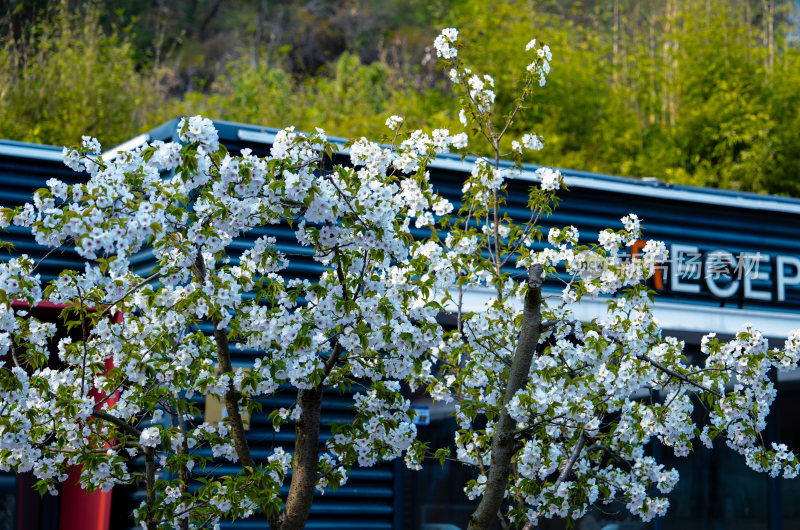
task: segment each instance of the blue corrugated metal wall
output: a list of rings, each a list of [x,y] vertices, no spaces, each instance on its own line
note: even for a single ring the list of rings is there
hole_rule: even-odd
[[[61,161],[61,150],[54,147],[0,140],[0,207],[12,207],[21,205],[32,200],[33,193],[38,189],[47,187],[45,183],[49,179],[55,177],[71,185],[82,180],[81,176],[66,167]],[[17,254],[27,254],[37,262],[45,256],[50,249],[39,245],[32,238],[30,230],[9,225],[7,232],[0,233],[0,240],[13,243]],[[61,270],[68,268],[83,268],[83,261],[72,249],[65,249],[50,256],[37,269],[44,281],[52,280]],[[8,260],[9,253],[0,253],[0,260]]]
[[[541,221],[544,234],[552,227],[575,226],[581,231],[581,244],[596,243],[599,230],[606,228],[621,229],[620,217],[633,212],[643,219],[643,238],[698,246],[701,252],[722,248],[737,256],[740,252],[759,253],[770,256],[781,254],[800,257],[800,238],[796,235],[800,226],[800,199],[671,185],[653,179],[639,180],[568,170],[562,170],[568,181],[573,177],[591,182],[591,186],[573,185],[570,190],[558,193],[562,203],[552,216]],[[800,289],[788,289],[785,303],[744,300],[733,297],[724,301],[713,298],[704,286],[697,295],[663,291],[662,300],[676,300],[701,306],[743,307],[768,311],[796,311],[800,309]],[[272,137],[277,130],[226,122],[217,122],[221,139],[235,154],[241,147],[249,147],[260,154],[266,154]],[[456,205],[460,205],[461,189],[466,169],[458,156],[446,155],[430,166],[431,180],[438,191]],[[509,179],[506,210],[513,219],[528,220],[527,199],[530,185],[537,185],[525,179]],[[764,271],[771,275],[773,263],[763,263]],[[344,157],[338,156],[337,161],[347,161]],[[537,166],[527,166],[528,173]],[[246,142],[241,138],[259,140]]]
[[[565,171],[565,175],[595,179],[594,187],[576,186],[561,194],[562,204],[555,214],[542,222],[544,233],[552,226],[575,225],[581,232],[582,243],[596,242],[597,232],[605,227],[620,228],[619,217],[632,212],[644,219],[645,238],[694,245],[706,250],[722,247],[734,253],[743,251],[800,256],[800,239],[796,236],[800,223],[800,213],[734,207],[666,197],[666,190],[691,189],[576,172]],[[335,492],[330,491],[315,500],[308,528],[327,529],[402,528],[401,500],[398,496],[397,483],[400,477],[392,464],[371,468],[354,470],[347,485]],[[14,142],[0,142],[0,206],[22,205],[49,178],[54,176],[71,183],[79,177],[57,161],[60,150]],[[268,154],[270,137],[276,130],[225,122],[217,122],[221,140],[234,155],[245,146],[260,156]],[[694,295],[665,293],[661,299],[673,299],[698,306],[741,306],[769,311],[800,311],[800,289],[788,290],[786,304],[737,299],[715,300],[704,292]],[[288,425],[277,435],[268,424],[265,413],[254,417],[248,436],[256,455],[265,456],[275,445],[291,450],[294,438]],[[444,161],[431,167],[432,181],[442,194],[458,205],[464,173],[455,157],[444,157]],[[289,227],[269,227],[251,232],[233,243],[235,251],[242,251],[256,238],[266,234],[275,236],[283,250],[297,254],[309,251],[298,245]],[[334,392],[326,394],[322,423],[347,422],[352,415],[349,396],[341,396]],[[514,218],[527,220],[526,202],[531,181],[510,180],[507,211]],[[115,517],[113,527],[125,525],[124,513],[142,499],[142,491],[115,489]],[[25,252],[37,259],[44,256],[45,250],[37,246],[26,231],[13,228],[1,238],[15,243],[19,252]],[[81,267],[76,253],[68,251],[50,257],[40,270],[44,278],[50,278],[63,267]],[[300,277],[317,277],[322,267],[311,259],[295,258],[288,273]],[[283,393],[263,401],[265,411],[290,404],[294,401],[294,393]],[[174,139],[175,120],[148,133],[150,139]],[[225,524],[225,528],[264,528],[263,517]],[[242,366],[251,363],[257,352],[236,350],[233,363]],[[144,272],[152,267],[152,256],[144,251],[134,262]],[[770,204],[800,205],[800,200],[760,197]],[[734,199],[750,195],[715,190],[707,194]],[[603,182],[613,189],[620,181],[627,185],[626,191],[603,189]],[[14,479],[5,477],[0,480],[0,487]],[[217,472],[222,473],[229,469],[223,466]]]

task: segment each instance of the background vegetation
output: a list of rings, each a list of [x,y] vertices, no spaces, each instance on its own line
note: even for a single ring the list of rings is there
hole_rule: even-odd
[[[110,147],[179,114],[201,113],[210,117],[280,127],[293,124],[304,130],[321,125],[331,134],[349,137],[381,131],[388,114],[403,114],[411,126],[447,127],[460,131],[451,90],[432,56],[430,44],[442,26],[456,26],[470,43],[470,60],[497,78],[502,103],[503,87],[516,81],[510,77],[527,58],[519,52],[532,37],[548,43],[554,52],[553,73],[534,103],[516,124],[519,133],[534,131],[544,136],[548,147],[531,162],[636,177],[654,177],[671,182],[800,196],[800,23],[797,0],[589,0],[585,1],[389,0],[243,0],[105,0],[81,1],[8,0],[0,3],[0,137],[69,146],[88,131]]]

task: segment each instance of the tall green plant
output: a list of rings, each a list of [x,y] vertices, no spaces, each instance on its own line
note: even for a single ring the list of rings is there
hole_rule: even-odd
[[[62,5],[51,11],[16,39],[10,36],[3,42],[0,51],[0,137],[30,142],[57,144],[71,144],[82,134],[93,134],[108,144],[120,143],[139,130],[152,126],[165,118],[163,101],[154,72],[137,72],[135,57],[127,34],[123,32],[105,32],[100,25],[98,11],[90,6],[78,12],[69,12]]]

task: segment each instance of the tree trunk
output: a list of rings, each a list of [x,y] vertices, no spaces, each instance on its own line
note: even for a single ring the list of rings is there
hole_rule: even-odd
[[[250,469],[249,473],[252,473],[255,466],[246,437],[239,407],[239,393],[234,387],[232,378],[223,397],[230,424],[231,433],[237,455],[242,466]],[[220,318],[211,318],[214,329],[214,336],[216,341],[218,365],[222,373],[232,374],[233,370],[231,362],[229,343],[225,327],[220,328]],[[202,255],[198,249],[197,257],[193,268],[198,284],[204,284],[206,277],[206,272]]]
[[[147,530],[157,530],[158,523],[154,519],[154,509],[156,500],[155,485],[155,449],[151,447],[145,447],[144,449],[146,474],[145,472],[146,486],[146,511],[145,524]]]
[[[231,432],[237,454],[242,465],[250,468],[250,474],[255,466],[254,461],[251,455],[244,428],[243,421],[239,408],[239,393],[234,387],[232,376],[227,389],[223,397],[226,410],[230,423]],[[218,329],[219,320],[215,318],[211,320],[214,326],[214,333],[217,344],[217,350],[219,367],[222,373],[233,373],[226,329]]]
[[[311,508],[316,482],[316,478],[319,450],[319,436],[322,400],[322,385],[312,389],[302,389],[298,391],[298,404],[302,411],[295,428],[295,449],[292,465],[292,478],[285,508],[280,514],[276,514],[270,521],[271,530],[302,530],[305,526]]]
[[[310,512],[316,485],[320,442],[319,436],[324,385],[325,381],[335,366],[343,351],[342,345],[338,340],[325,364],[322,378],[315,388],[298,390],[297,404],[302,411],[295,427],[295,449],[292,464],[292,477],[289,490],[283,511],[269,516],[270,530],[300,530],[304,528]],[[339,269],[340,278],[343,278],[343,271]],[[345,297],[349,296],[345,288]]]
[[[528,381],[531,363],[539,341],[541,322],[541,302],[542,266],[537,264],[529,268],[528,290],[525,297],[523,316],[519,336],[499,417],[492,440],[492,454],[485,492],[480,503],[470,518],[468,530],[487,530],[500,511],[511,470],[511,460],[514,450],[514,434],[516,423],[510,416],[506,406],[516,393],[526,385]]]

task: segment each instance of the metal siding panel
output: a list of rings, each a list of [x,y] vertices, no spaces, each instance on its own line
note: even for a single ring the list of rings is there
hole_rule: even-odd
[[[620,229],[619,217],[634,212],[643,219],[644,238],[696,245],[704,249],[722,247],[732,252],[747,251],[800,256],[800,239],[795,235],[800,224],[800,214],[732,207],[739,199],[792,209],[798,205],[798,200],[751,195],[727,191],[668,186],[576,171],[565,171],[565,175],[592,182],[561,193],[561,205],[552,216],[541,221],[544,234],[553,226],[575,225],[581,231],[581,244],[595,243],[598,231],[605,228]],[[334,492],[330,491],[316,501],[307,528],[329,529],[392,528],[392,520],[398,520],[394,464],[354,470],[347,485]],[[52,149],[39,159],[3,155],[0,141],[0,205],[11,206],[29,200],[33,192],[53,175],[71,184],[82,178],[53,160]],[[298,245],[290,227],[276,225],[257,229],[235,240],[231,246],[234,261],[258,236],[269,235],[276,237],[280,250],[293,254],[287,274],[294,277],[315,278],[326,268],[311,259],[312,250]],[[266,419],[268,410],[287,406],[294,402],[294,393],[281,392],[262,401],[265,413],[256,415],[248,435],[256,458],[265,458],[275,445],[291,449],[293,435],[287,425],[281,433],[274,433]],[[465,172],[456,168],[467,167],[454,156],[447,157],[430,167],[432,184],[458,208]],[[269,144],[249,143],[240,140],[240,130],[273,134],[276,130],[225,122],[216,122],[221,141],[235,156],[243,148],[249,148],[258,156],[269,155]],[[536,182],[520,179],[509,179],[506,211],[516,220],[527,220],[527,193]],[[322,422],[347,421],[352,416],[348,397],[326,394]],[[742,305],[768,310],[800,310],[800,290],[792,290],[785,305],[747,301]],[[12,228],[5,238],[15,241],[19,249],[42,257],[45,253],[37,250],[28,231]],[[48,278],[63,267],[82,268],[81,260],[74,252],[66,251],[53,266],[42,268],[43,277]],[[142,274],[151,270],[154,264],[152,252],[145,249],[131,260],[134,268]],[[153,139],[175,140],[176,119],[149,133]],[[719,306],[721,302],[703,295],[680,295],[682,301],[703,306]],[[249,520],[223,523],[223,528],[264,528],[263,517]],[[116,496],[118,509],[142,499],[142,490]],[[234,352],[234,365],[249,365],[258,352],[240,350]],[[335,155],[336,163],[348,163],[347,156]],[[218,472],[235,470],[236,466],[228,464]],[[325,426],[321,434],[324,440],[331,434]],[[29,152],[35,155],[37,149],[49,150],[45,147],[34,146]],[[675,294],[666,294],[661,299],[679,299]],[[27,147],[9,142],[9,149]],[[720,198],[704,204],[702,197]],[[615,191],[603,189],[604,182]],[[692,200],[676,200],[682,196]]]
[[[598,232],[604,228],[621,229],[620,217],[635,212],[642,220],[643,238],[699,246],[701,251],[723,248],[736,255],[741,252],[759,252],[764,255],[774,256],[778,254],[800,256],[800,239],[796,235],[800,225],[800,214],[780,213],[715,205],[702,205],[665,198],[642,196],[585,188],[572,188],[559,194],[562,202],[553,215],[539,221],[545,237],[550,228],[573,225],[580,230],[580,244],[596,244]],[[663,300],[678,300],[703,306],[735,306],[772,311],[800,311],[800,289],[788,289],[785,304],[737,299],[715,300],[702,286],[701,294],[695,295],[664,292],[658,297]],[[537,183],[516,179],[508,179],[508,203],[504,209],[513,218],[520,221],[528,219],[526,204],[529,191]],[[460,206],[462,174],[457,171],[432,169],[431,180],[435,188],[456,206]],[[762,269],[771,274],[773,266],[764,264]]]
[[[55,177],[69,184],[73,184],[82,180],[82,176],[70,170],[60,162],[41,158],[26,158],[3,155],[1,147],[7,142],[0,142],[0,207],[16,207],[32,201],[33,195],[37,189],[45,187],[48,179]],[[36,261],[40,260],[51,250],[36,243],[29,229],[10,225],[5,232],[0,231],[0,239],[13,244],[16,250],[15,254],[27,254]],[[83,269],[83,262],[71,247],[66,247],[52,255],[37,270],[43,281],[51,281],[62,269]],[[0,261],[4,262],[15,256],[4,251],[0,256]]]

